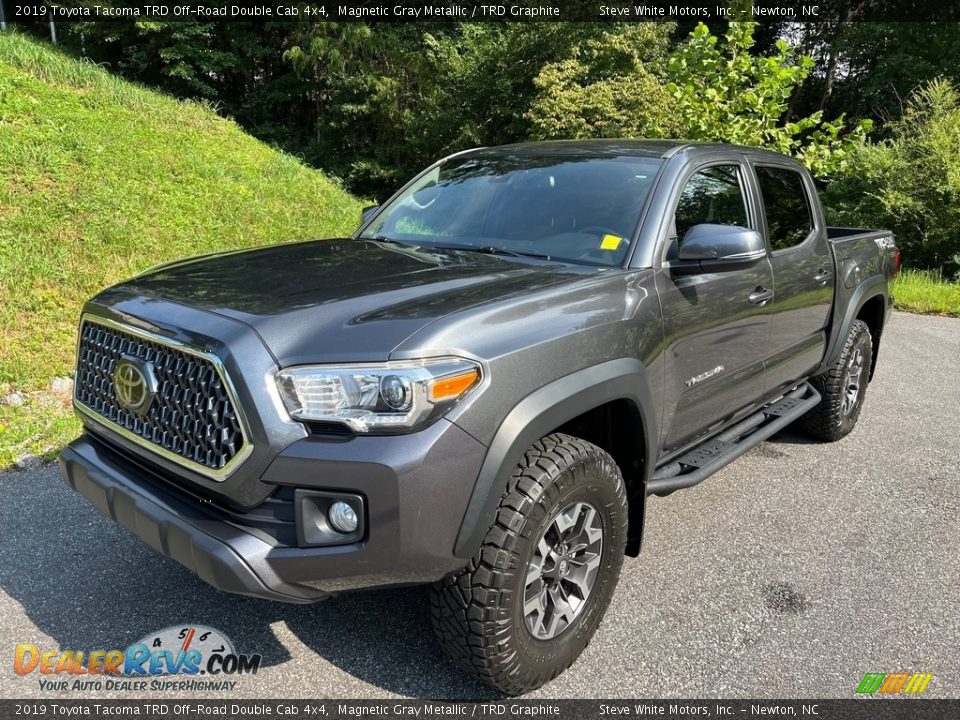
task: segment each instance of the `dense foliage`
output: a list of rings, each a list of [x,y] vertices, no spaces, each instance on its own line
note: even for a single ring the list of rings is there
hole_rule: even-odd
[[[608,33],[577,48],[571,58],[546,67],[535,81],[540,93],[530,113],[536,137],[596,137],[613,136],[678,137],[703,141],[718,141],[764,147],[796,156],[821,177],[845,168],[850,154],[872,125],[867,119],[845,129],[843,119],[823,120],[823,110],[785,121],[789,100],[814,67],[813,59],[800,55],[785,40],[778,40],[768,54],[754,54],[754,23],[731,23],[722,41],[701,23],[685,41],[668,54],[668,29],[657,25],[636,25],[622,31]]]
[[[502,144],[529,137],[526,113],[534,93],[534,79],[542,66],[570,52],[570,43],[599,34],[601,26],[552,23],[531,32],[525,24],[467,24],[459,27],[415,25],[371,27],[327,23],[304,28],[295,37],[296,43],[286,54],[315,98],[315,134],[304,153],[307,159],[342,176],[350,187],[363,195],[381,197],[397,188],[410,175],[440,156],[472,146]]]
[[[381,199],[432,159],[467,147],[553,137],[651,136],[730,141],[773,148],[798,156],[823,180],[840,177],[830,202],[847,222],[878,224],[888,217],[909,250],[907,263],[955,272],[960,240],[943,208],[946,196],[917,173],[945,159],[941,151],[912,133],[935,127],[947,135],[957,116],[946,111],[934,125],[920,118],[911,93],[938,78],[960,83],[960,27],[955,23],[856,23],[857,6],[849,6],[843,22],[692,25],[616,23],[365,24],[307,23],[86,23],[67,26],[61,36],[68,46],[109,68],[178,96],[204,99],[252,133],[341,178],[348,188],[363,196]],[[897,195],[901,165],[924,189]],[[931,160],[915,167],[915,156]]]
[[[947,80],[938,80],[925,86],[913,94],[907,103],[903,116],[889,125],[890,138],[875,144],[866,144],[859,148],[850,168],[832,183],[826,195],[827,202],[834,206],[836,216],[850,224],[865,222],[893,229],[906,258],[916,267],[941,268],[948,274],[956,274],[960,269],[960,92]]]
[[[568,58],[545,65],[534,80],[536,94],[526,115],[531,124],[530,135],[537,139],[600,137],[643,137],[651,127],[659,124],[657,136],[680,136],[671,122],[673,99],[665,85],[666,77],[662,69],[667,62],[673,25],[652,23],[611,29],[595,37],[587,38],[574,46]]]

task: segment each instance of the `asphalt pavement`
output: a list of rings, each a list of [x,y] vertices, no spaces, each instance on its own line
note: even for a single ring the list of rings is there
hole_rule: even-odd
[[[754,697],[851,697],[865,672],[932,672],[926,696],[960,698],[960,320],[897,314],[885,333],[878,369],[856,431],[836,444],[818,444],[790,432],[775,437],[697,487],[649,502],[643,554],[627,561],[610,610],[590,646],[573,668],[530,697]],[[125,692],[41,692],[37,672],[22,678],[11,669],[15,644],[32,643],[45,650],[124,648],[152,631],[191,622],[216,627],[233,639],[239,651],[264,655],[260,673],[241,677],[230,697],[311,698],[488,698],[496,696],[445,661],[433,643],[422,588],[356,593],[311,606],[292,606],[221,594],[109,521],[61,482],[55,465],[38,470],[0,473],[0,656],[0,697],[126,698]]]

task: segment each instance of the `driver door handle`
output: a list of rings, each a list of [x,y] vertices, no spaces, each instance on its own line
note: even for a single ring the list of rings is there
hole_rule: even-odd
[[[774,295],[774,291],[766,288],[762,286],[758,286],[748,297],[748,301],[752,304],[762,306],[764,305],[772,299]]]
[[[826,285],[832,276],[832,273],[829,269],[821,268],[818,272],[813,278],[818,284],[822,286]]]

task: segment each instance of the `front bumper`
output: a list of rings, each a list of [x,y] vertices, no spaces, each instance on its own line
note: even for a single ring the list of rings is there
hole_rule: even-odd
[[[228,592],[294,603],[314,602],[344,590],[435,581],[465,563],[452,554],[455,538],[485,451],[484,446],[451,423],[443,420],[413,435],[325,440],[316,437],[298,441],[279,454],[261,479],[266,483],[318,490],[351,491],[366,499],[367,531],[363,540],[346,546],[294,547],[242,523],[242,513],[228,513],[164,480],[90,434],[73,441],[59,456],[64,481],[103,513],[166,556],[178,561],[212,586]]]

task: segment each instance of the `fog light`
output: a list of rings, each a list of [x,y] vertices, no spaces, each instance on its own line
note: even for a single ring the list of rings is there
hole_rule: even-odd
[[[347,503],[339,501],[333,503],[328,510],[328,518],[333,528],[342,533],[352,533],[358,528],[358,518],[354,509]]]

